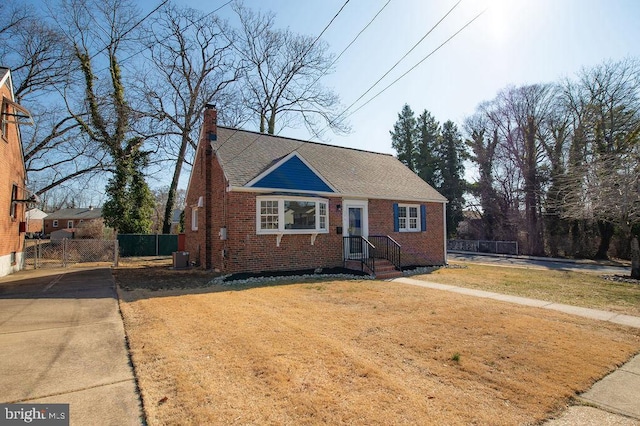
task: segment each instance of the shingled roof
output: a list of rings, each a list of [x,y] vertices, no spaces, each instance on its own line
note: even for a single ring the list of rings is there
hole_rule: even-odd
[[[52,219],[65,219],[69,220],[82,219],[96,219],[102,217],[102,208],[69,208],[67,209],[62,209],[50,214],[46,218],[47,220]]]
[[[300,156],[342,196],[398,200],[402,201],[447,202],[445,198],[392,155],[311,142],[218,126],[217,139],[212,145],[231,187],[244,187],[248,183],[277,162],[293,152]]]

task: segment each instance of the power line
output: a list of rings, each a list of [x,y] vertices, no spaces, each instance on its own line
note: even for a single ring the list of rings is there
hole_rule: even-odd
[[[346,0],[337,12],[325,27],[304,52],[301,59],[306,55],[320,38],[327,30],[333,23],[343,10],[350,0]],[[259,140],[264,134],[259,134],[257,138],[256,138],[239,153],[237,154],[236,158],[244,152]],[[217,148],[218,150],[224,146],[240,129],[237,129]]]
[[[187,30],[191,26],[198,22],[202,21],[220,10],[230,4],[234,0],[229,0],[224,4],[211,12],[206,14],[197,20],[189,23],[181,30],[181,32]],[[119,62],[123,63],[132,58],[144,52],[148,48],[144,47],[136,53],[132,54]],[[152,11],[148,16],[154,13],[161,7],[169,0],[165,0],[162,4]]]
[[[357,40],[362,34],[375,20],[391,1],[392,0],[388,0],[382,7],[365,26],[340,53],[332,62],[308,87],[315,85],[328,71]]]
[[[341,116],[358,102],[376,86],[412,52],[416,47],[424,41],[426,37],[434,31],[460,3],[463,0],[458,0],[448,12],[428,30],[426,34],[416,43],[388,70],[371,86],[359,97],[340,114],[336,119],[337,119]]]
[[[468,22],[451,36],[433,50],[421,60],[412,67],[383,89],[356,109],[348,114],[345,118],[349,117],[361,109],[372,101],[416,68],[451,40],[455,37],[483,14],[485,13],[486,9],[485,9]]]
[[[163,0],[158,6],[146,15],[134,25],[123,33],[119,38],[122,38],[132,31],[141,24],[153,14],[167,3],[170,0]],[[110,46],[105,46],[100,50],[90,57],[91,60],[108,48]]]

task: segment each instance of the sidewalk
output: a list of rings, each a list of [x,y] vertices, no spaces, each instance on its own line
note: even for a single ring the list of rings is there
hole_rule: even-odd
[[[143,420],[135,379],[129,360],[123,324],[119,311],[114,282],[109,268],[67,269],[22,271],[0,279],[0,343],[2,361],[0,365],[0,403],[70,403],[70,425],[141,425]]]
[[[627,363],[595,384],[591,389],[577,398],[583,402],[600,409],[584,406],[575,406],[566,411],[560,418],[548,421],[545,425],[552,426],[575,425],[640,425],[640,354],[633,358]],[[558,311],[591,319],[604,321],[640,329],[640,317],[633,316],[533,299],[435,283],[404,277],[390,280],[394,282],[413,285],[434,289],[453,292],[470,296],[484,298],[522,305]]]

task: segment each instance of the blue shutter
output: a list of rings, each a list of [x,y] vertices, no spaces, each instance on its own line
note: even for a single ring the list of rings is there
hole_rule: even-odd
[[[394,228],[394,232],[399,232],[399,212],[398,203],[394,203],[393,206],[393,210]]]
[[[426,215],[426,205],[420,205],[421,226],[421,231],[424,232],[427,230]]]

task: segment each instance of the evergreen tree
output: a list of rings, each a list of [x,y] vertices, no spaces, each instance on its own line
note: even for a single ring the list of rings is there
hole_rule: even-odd
[[[442,182],[440,186],[435,188],[444,196],[449,200],[446,213],[447,223],[447,237],[455,235],[458,223],[463,220],[464,194],[466,187],[464,176],[465,167],[463,162],[466,155],[465,145],[456,125],[450,120],[443,124],[441,136],[441,142],[437,153],[439,161],[439,167],[442,178]]]
[[[106,189],[107,200],[103,206],[103,214],[106,225],[115,229],[118,233],[145,234],[151,231],[155,200],[144,178],[143,170],[147,165],[149,152],[138,151],[136,154],[123,161],[118,162],[114,176],[110,179]]]
[[[417,132],[416,121],[414,113],[408,104],[404,104],[401,113],[398,114],[398,121],[394,124],[394,128],[390,133],[392,141],[392,147],[396,150],[398,159],[413,171],[416,172],[416,158]]]
[[[442,175],[439,170],[437,151],[440,128],[438,121],[426,110],[417,118],[417,141],[415,165],[416,165],[416,172],[421,178],[434,187],[441,187]]]

